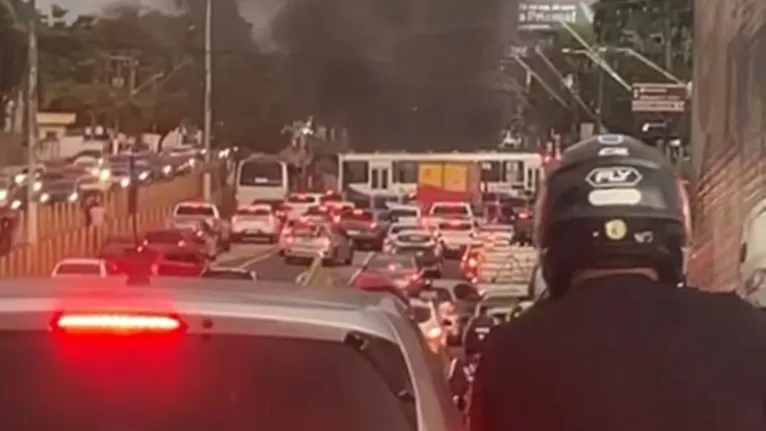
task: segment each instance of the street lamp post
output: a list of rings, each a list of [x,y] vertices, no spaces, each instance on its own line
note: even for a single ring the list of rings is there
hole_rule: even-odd
[[[26,134],[28,162],[26,180],[27,194],[26,219],[27,242],[31,245],[38,243],[38,208],[35,196],[34,185],[36,181],[37,159],[36,151],[38,136],[37,111],[38,55],[36,21],[37,17],[36,6],[36,0],[29,0],[29,6],[30,12],[28,22],[28,76],[26,100],[27,126]]]
[[[205,200],[209,202],[212,198],[212,179],[210,170],[211,154],[212,103],[212,0],[206,0],[205,4],[204,55],[204,66],[205,70],[204,87],[204,106],[203,143],[205,151],[205,163],[203,175],[203,195]]]

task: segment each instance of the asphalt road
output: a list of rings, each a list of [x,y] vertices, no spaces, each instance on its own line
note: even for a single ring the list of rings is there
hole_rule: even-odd
[[[260,281],[294,281],[301,273],[307,269],[308,265],[285,264],[281,257],[277,255],[273,246],[248,244],[234,246],[231,253],[219,258],[217,265],[246,268],[256,271]],[[364,261],[370,252],[357,252],[352,265],[344,267],[324,268],[332,273],[333,277],[340,283],[346,283],[353,273]],[[457,261],[448,261],[445,266],[445,272],[443,278],[436,283],[440,284],[454,284],[460,281],[460,275]]]

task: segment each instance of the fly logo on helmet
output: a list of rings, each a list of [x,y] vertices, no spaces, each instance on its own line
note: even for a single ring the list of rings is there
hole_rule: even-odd
[[[639,171],[632,167],[600,167],[592,170],[585,178],[588,183],[594,188],[615,187],[633,187],[640,183],[643,178]]]

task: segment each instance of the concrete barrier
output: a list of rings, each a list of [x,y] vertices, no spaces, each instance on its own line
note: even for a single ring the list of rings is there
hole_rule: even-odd
[[[148,230],[164,227],[169,214],[178,201],[201,198],[201,174],[194,174],[174,179],[168,182],[155,184],[139,189],[139,212],[134,216],[127,215],[127,193],[118,192],[111,196],[109,203],[111,210],[103,225],[98,227],[86,227],[82,219],[76,224],[72,210],[67,208],[52,208],[48,214],[55,214],[52,219],[47,219],[48,226],[56,226],[56,230],[49,230],[47,235],[41,235],[41,241],[34,246],[18,247],[0,259],[0,277],[46,276],[50,274],[56,263],[62,259],[72,257],[88,257],[96,255],[108,236],[131,236],[133,220],[135,218],[140,234]],[[220,192],[216,191],[216,196],[221,196]]]

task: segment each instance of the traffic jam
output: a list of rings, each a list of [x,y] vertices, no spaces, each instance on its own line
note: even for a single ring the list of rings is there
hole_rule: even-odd
[[[62,306],[44,328],[94,354],[88,361],[107,361],[112,369],[131,366],[126,362],[150,342],[159,356],[143,356],[144,363],[185,364],[163,379],[194,382],[195,393],[152,393],[138,398],[130,388],[149,387],[161,377],[148,371],[128,382],[115,372],[103,378],[123,404],[121,409],[93,396],[98,391],[86,391],[81,397],[108,415],[136,411],[135,415],[123,416],[128,423],[159,417],[149,415],[147,404],[184,400],[178,405],[225,409],[227,418],[248,423],[239,404],[248,403],[247,416],[258,415],[260,425],[309,427],[318,422],[331,429],[462,429],[467,394],[464,386],[453,383],[455,361],[464,354],[468,329],[479,316],[488,316],[498,323],[512,320],[532,305],[544,289],[530,243],[532,198],[484,193],[480,202],[466,203],[466,199],[426,199],[413,193],[406,199],[353,199],[338,191],[288,193],[281,199],[253,199],[227,211],[213,203],[201,200],[179,202],[174,206],[164,227],[125,237],[109,237],[96,257],[63,259],[51,272],[52,285],[79,286],[76,290],[50,291]],[[314,267],[340,275],[331,286],[309,285],[310,290],[295,289],[295,284],[263,279],[248,265],[233,267],[220,260],[229,250],[259,243],[274,250],[268,264],[307,269]],[[284,409],[304,399],[312,412],[295,416]],[[262,403],[265,390],[271,399],[287,396],[290,402]],[[100,426],[91,418],[76,416],[82,426]],[[79,296],[108,298],[83,305]],[[166,335],[175,337],[166,352],[162,346]],[[123,342],[105,342],[112,335]],[[137,340],[121,346],[131,335]]]

